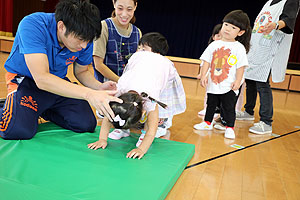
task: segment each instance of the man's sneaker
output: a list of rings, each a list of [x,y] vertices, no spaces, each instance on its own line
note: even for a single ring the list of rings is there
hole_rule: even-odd
[[[254,120],[254,115],[251,115],[246,112],[247,111],[242,112],[238,111],[240,112],[236,112],[236,120],[247,120],[245,121],[249,120],[247,121]]]
[[[139,147],[143,140],[145,135],[145,133],[142,133],[139,138],[136,144],[136,147]]]
[[[222,130],[222,131],[226,130],[226,128],[222,123],[218,123],[218,121],[214,126],[215,129]]]
[[[167,134],[167,128],[158,127],[157,130],[155,137],[156,138],[158,138]]]
[[[225,132],[224,137],[230,139],[235,139],[235,134],[233,128],[227,127],[229,128],[226,128]]]
[[[121,139],[121,138],[130,136],[130,130],[128,129],[117,129],[113,130],[113,131],[109,133],[108,137],[112,139],[117,140]]]
[[[212,130],[213,128],[213,124],[212,122],[209,126],[204,120],[204,122],[194,125],[194,128],[197,130]]]
[[[272,133],[272,126],[265,123],[261,121],[260,122],[253,124],[255,125],[249,128],[249,132],[257,134],[265,134]]]
[[[96,110],[96,115],[99,119],[103,119],[104,117],[104,115],[100,114],[98,110]]]

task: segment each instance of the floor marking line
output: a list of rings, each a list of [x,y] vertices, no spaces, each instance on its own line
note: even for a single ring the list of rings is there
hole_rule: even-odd
[[[269,138],[271,139],[266,140],[256,143],[253,144],[240,149],[237,149],[233,151],[223,154],[207,159],[191,165],[185,167],[185,169],[188,169],[205,163],[208,162],[212,161],[225,156],[229,155],[233,153],[235,153],[239,151],[241,151],[254,146],[268,142],[273,140],[278,139],[285,136],[295,133],[300,131],[300,129],[294,131],[292,131],[288,133],[286,133],[277,137]]]

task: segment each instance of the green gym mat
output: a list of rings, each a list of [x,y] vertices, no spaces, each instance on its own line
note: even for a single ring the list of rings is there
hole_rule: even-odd
[[[34,138],[30,140],[4,140],[0,138],[0,200],[77,200],[81,199],[88,200],[133,200],[138,199],[149,200],[164,199],[167,195],[194,154],[194,145],[161,139],[155,139],[147,154],[141,159],[127,159],[126,155],[135,145],[138,135],[132,133],[132,137],[123,138],[120,140],[109,140],[108,145],[106,149],[92,150],[87,148],[87,144],[97,140],[100,127],[97,127],[95,133],[76,133],[61,128],[51,123],[40,124],[38,132]]]

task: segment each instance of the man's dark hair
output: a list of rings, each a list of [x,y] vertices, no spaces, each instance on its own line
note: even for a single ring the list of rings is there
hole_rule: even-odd
[[[99,9],[94,5],[82,0],[62,0],[56,5],[55,16],[56,22],[62,21],[66,27],[66,37],[71,33],[81,40],[91,42],[95,39],[99,38],[101,33],[101,21]]]
[[[152,52],[161,54],[161,55],[165,56],[167,53],[169,49],[168,43],[166,38],[161,34],[157,32],[151,32],[142,36],[142,37],[139,41],[139,45],[146,45],[152,48]]]

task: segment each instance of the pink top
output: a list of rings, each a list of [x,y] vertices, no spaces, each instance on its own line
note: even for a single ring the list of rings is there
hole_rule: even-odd
[[[133,54],[129,60],[123,74],[120,78],[117,84],[118,91],[117,96],[118,96],[129,91],[129,90],[133,90],[139,93],[144,92],[155,99],[160,101],[160,95],[165,88],[169,80],[174,79],[177,72],[171,61],[163,56],[159,54],[151,52],[145,51],[140,51]],[[149,100],[144,103],[144,108],[147,112],[154,111],[156,103],[154,103]]]

